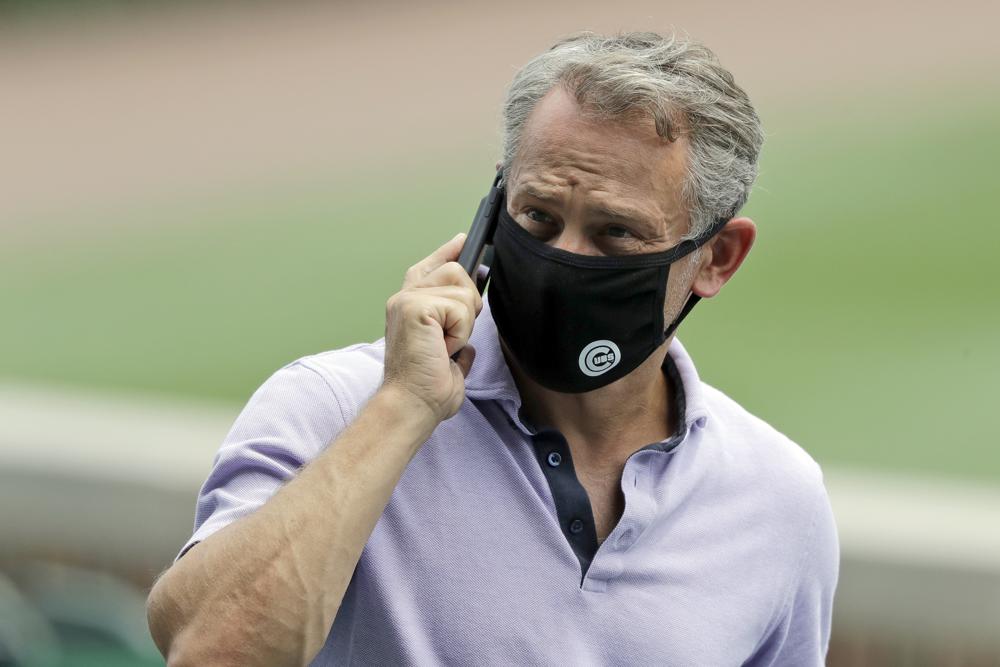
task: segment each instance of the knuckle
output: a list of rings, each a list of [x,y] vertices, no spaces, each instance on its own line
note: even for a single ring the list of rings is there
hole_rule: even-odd
[[[386,302],[386,308],[387,312],[391,312],[398,309],[400,298],[400,293],[397,292],[389,297]]]
[[[419,301],[413,298],[403,297],[400,302],[398,309],[403,316],[409,318],[413,317],[420,309]]]
[[[473,299],[463,290],[455,294],[455,299],[461,306],[461,313],[463,316],[469,313],[473,306]]]
[[[414,306],[413,294],[408,290],[402,290],[389,298],[387,305],[388,310],[399,315],[406,316],[412,313]]]
[[[454,261],[446,263],[443,267],[446,276],[452,281],[458,283],[463,282],[463,278],[468,277],[461,265]]]
[[[477,306],[476,299],[471,295],[466,294],[466,295],[463,301],[470,315],[474,317],[477,311]]]

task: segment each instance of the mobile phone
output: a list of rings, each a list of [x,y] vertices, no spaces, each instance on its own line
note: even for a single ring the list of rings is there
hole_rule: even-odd
[[[479,266],[484,263],[488,266],[492,257],[492,247],[493,237],[500,209],[505,203],[501,184],[502,171],[498,170],[488,193],[480,202],[471,227],[457,261],[473,280],[477,283],[480,293],[484,291],[488,278],[488,274],[485,280],[479,280],[477,274]]]

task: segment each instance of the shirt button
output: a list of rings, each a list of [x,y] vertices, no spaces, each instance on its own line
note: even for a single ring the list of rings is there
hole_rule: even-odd
[[[580,533],[584,527],[584,522],[580,519],[577,518],[572,520],[569,525],[569,529],[571,533],[576,534]]]
[[[560,453],[556,451],[553,451],[548,454],[547,458],[547,462],[549,466],[554,467],[558,467],[562,461],[562,457]]]

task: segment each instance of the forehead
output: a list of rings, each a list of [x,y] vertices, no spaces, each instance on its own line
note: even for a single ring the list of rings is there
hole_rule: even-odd
[[[557,86],[537,104],[524,126],[518,151],[512,165],[513,187],[532,181],[559,182],[571,186],[580,186],[582,190],[599,192],[644,208],[655,208],[666,218],[673,218],[684,211],[681,195],[687,166],[687,137],[682,133],[673,143],[658,135],[652,117],[637,114],[623,118],[605,118],[581,108],[572,95],[562,86]]]

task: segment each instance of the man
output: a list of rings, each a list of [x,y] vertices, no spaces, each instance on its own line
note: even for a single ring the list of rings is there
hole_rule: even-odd
[[[529,664],[820,665],[825,658],[838,565],[837,535],[818,466],[799,447],[698,378],[693,363],[672,332],[698,298],[714,296],[738,269],[755,239],[754,222],[737,214],[748,197],[762,140],[759,119],[745,94],[705,46],[646,33],[608,38],[587,34],[561,42],[529,63],[515,76],[505,107],[504,193],[486,304],[456,261],[465,238],[456,237],[407,271],[402,289],[388,300],[385,339],[299,359],[276,372],[253,396],[226,438],[199,498],[195,534],[149,595],[151,632],[171,665],[386,664]]]

